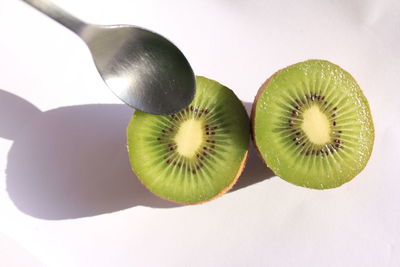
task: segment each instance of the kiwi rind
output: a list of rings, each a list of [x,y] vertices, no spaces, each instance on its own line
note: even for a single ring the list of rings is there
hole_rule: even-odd
[[[234,162],[226,162],[227,165],[233,165],[229,168],[233,168],[234,175],[225,182],[224,183],[225,185],[214,192],[210,195],[203,197],[196,196],[192,197],[187,197],[175,196],[170,194],[166,194],[159,188],[154,188],[148,181],[148,177],[144,178],[143,175],[143,170],[139,165],[141,156],[138,153],[137,145],[138,146],[142,145],[143,140],[133,141],[139,137],[135,134],[140,126],[143,122],[142,118],[147,118],[150,116],[161,116],[148,114],[136,110],[132,117],[127,129],[128,145],[128,153],[132,169],[144,186],[157,196],[170,201],[183,204],[200,204],[215,199],[230,190],[237,181],[245,166],[247,158],[250,135],[250,121],[244,107],[240,101],[231,90],[215,81],[199,76],[198,75],[197,80],[198,86],[204,86],[211,87],[206,90],[221,90],[221,92],[215,92],[215,99],[216,103],[227,96],[227,101],[222,102],[223,105],[234,105],[235,112],[233,114],[234,117],[239,117],[234,120],[239,120],[241,125],[240,134],[235,134],[235,154],[240,153],[235,158]],[[219,174],[217,170],[212,179],[219,179]],[[190,106],[197,101],[198,104],[197,93],[196,91],[196,95]],[[173,114],[167,116],[173,116]],[[237,130],[239,128],[233,128]]]
[[[375,134],[374,133],[374,128],[371,114],[368,102],[360,87],[350,73],[347,72],[337,65],[325,60],[319,60],[313,59],[291,65],[276,72],[264,82],[258,91],[251,111],[252,135],[257,152],[264,162],[276,175],[289,182],[296,185],[316,189],[326,189],[338,187],[351,180],[363,170],[370,158],[372,152]],[[273,151],[275,149],[261,148],[259,138],[257,138],[257,134],[262,134],[257,132],[257,122],[258,116],[262,116],[257,112],[257,108],[260,103],[260,99],[268,89],[270,83],[283,72],[287,71],[291,68],[293,68],[303,64],[308,64],[312,65],[319,64],[323,67],[328,66],[335,68],[350,81],[350,83],[359,89],[357,93],[362,100],[366,114],[365,123],[368,129],[367,138],[367,149],[363,151],[365,155],[362,157],[362,161],[358,168],[345,175],[347,177],[339,177],[335,180],[329,182],[323,181],[318,181],[318,183],[309,183],[306,181],[307,177],[297,177],[293,174],[288,175],[288,174],[282,171],[281,166],[277,166],[276,161],[271,160],[272,157],[279,158],[278,151]]]
[[[241,175],[242,174],[247,162],[248,158],[248,151],[246,151],[244,156],[237,173],[231,184],[227,186],[216,195],[213,197],[202,201],[192,202],[178,201],[174,199],[168,198],[160,194],[157,194],[153,192],[151,188],[147,185],[140,179],[139,180],[144,187],[155,195],[160,198],[174,203],[186,205],[197,205],[206,203],[216,199],[220,197],[231,190],[237,182]]]

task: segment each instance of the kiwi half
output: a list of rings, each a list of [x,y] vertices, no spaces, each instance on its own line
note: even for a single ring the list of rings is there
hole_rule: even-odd
[[[337,187],[349,181],[364,169],[371,155],[374,139],[374,128],[368,103],[355,79],[347,72],[338,66],[323,60],[309,60],[288,67],[277,72],[262,85],[256,97],[252,111],[253,137],[258,151],[268,166],[273,170],[275,174],[287,181],[300,186],[318,189],[323,189]]]
[[[130,162],[133,170],[144,185],[154,194],[171,201],[188,204],[200,203],[218,197],[227,191],[235,184],[245,165],[250,137],[250,120],[241,102],[230,89],[212,80],[202,77],[196,77],[196,94],[191,104],[185,109],[177,113],[169,115],[153,115],[136,110],[127,128],[127,140]]]

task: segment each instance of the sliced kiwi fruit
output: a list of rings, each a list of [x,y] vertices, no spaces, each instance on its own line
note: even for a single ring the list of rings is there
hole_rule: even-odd
[[[274,172],[278,176],[291,183],[309,188],[322,189],[337,187],[349,181],[364,169],[371,155],[374,139],[374,127],[368,103],[355,79],[347,72],[338,66],[327,61],[321,60],[308,60],[288,67],[277,72],[264,83],[258,91],[252,111],[253,135],[257,149],[266,163]]]
[[[127,139],[129,158],[133,170],[144,185],[152,192],[160,197],[175,202],[190,204],[201,203],[217,197],[229,190],[236,182],[244,167],[247,157],[248,146],[250,137],[250,120],[241,102],[231,90],[215,81],[202,77],[196,77],[196,93],[191,105],[177,113],[169,115],[154,115],[135,110],[127,129]]]

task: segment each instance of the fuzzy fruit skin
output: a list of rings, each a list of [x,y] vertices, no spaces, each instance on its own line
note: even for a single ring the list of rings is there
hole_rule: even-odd
[[[250,118],[252,126],[251,133],[251,137],[254,142],[255,147],[258,154],[266,165],[268,167],[278,176],[286,181],[295,185],[300,186],[306,187],[312,189],[316,189],[320,190],[334,188],[339,186],[350,181],[363,170],[366,166],[372,154],[375,137],[375,133],[372,116],[370,108],[368,101],[363,93],[361,88],[355,80],[354,80],[361,92],[365,99],[366,107],[369,113],[370,117],[371,130],[369,133],[372,137],[372,144],[369,153],[366,158],[366,162],[362,169],[353,177],[347,181],[341,184],[332,186],[321,187],[311,187],[296,183],[281,176],[280,173],[274,170],[274,166],[270,166],[267,159],[263,155],[260,149],[256,136],[256,126],[255,128],[256,121],[257,111],[256,113],[257,104],[260,98],[264,93],[267,88],[269,83],[279,74],[283,71],[291,67],[296,65],[313,61],[325,62],[337,67],[346,73],[354,79],[349,73],[336,64],[334,64],[325,60],[312,59],[290,65],[277,71],[272,75],[262,84],[257,93],[253,104]]]
[[[256,106],[259,98],[263,93],[266,88],[267,84],[279,73],[284,69],[281,69],[277,71],[271,76],[262,84],[258,90],[253,102],[250,118],[251,122],[251,138],[253,142],[258,155],[267,167],[269,167],[266,161],[262,155],[256,143],[255,133],[255,129],[254,124],[255,126],[256,110]]]

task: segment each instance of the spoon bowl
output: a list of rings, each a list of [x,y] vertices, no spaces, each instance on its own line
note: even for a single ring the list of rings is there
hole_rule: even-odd
[[[193,72],[185,57],[174,44],[158,34],[139,28],[128,25],[100,26],[90,25],[82,31],[81,36],[87,44],[92,54],[96,67],[107,85],[122,100],[127,104],[142,111],[155,114],[174,113],[187,106],[193,98],[194,94],[195,81]]]
[[[52,18],[78,35],[87,44],[99,73],[107,85],[117,97],[130,106],[148,113],[159,114],[169,114],[174,113],[188,106],[194,97],[195,89],[195,76],[189,63],[181,51],[171,42],[159,34],[137,27],[129,25],[115,25],[107,26],[88,24],[78,19],[47,0],[22,0]]]

